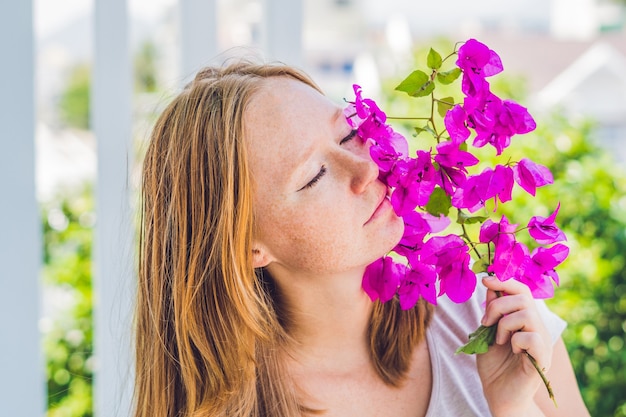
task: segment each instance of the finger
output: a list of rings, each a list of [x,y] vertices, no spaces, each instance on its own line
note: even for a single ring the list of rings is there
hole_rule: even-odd
[[[538,365],[539,369],[548,370],[551,364],[551,349],[545,342],[543,338],[539,333],[533,332],[517,332],[512,335],[511,340],[512,352],[516,354],[521,353],[525,351],[534,358]]]
[[[494,291],[504,292],[508,294],[525,294],[531,296],[530,289],[524,284],[514,279],[510,279],[505,281],[500,281],[497,277],[493,276],[489,276],[484,278],[483,278],[482,282],[489,290]]]
[[[533,302],[531,298],[524,295],[510,295],[497,298],[497,297],[488,302],[486,307],[485,314],[481,322],[484,325],[488,326],[494,324],[503,317],[514,312],[526,309],[529,309],[533,307]]]
[[[488,289],[486,295],[486,305],[487,305],[492,301],[498,298],[498,296],[495,291],[491,290]]]
[[[496,343],[500,345],[506,344],[511,339],[512,335],[518,332],[534,332],[539,330],[537,321],[538,317],[534,314],[533,310],[524,309],[503,317],[498,323],[496,335]]]

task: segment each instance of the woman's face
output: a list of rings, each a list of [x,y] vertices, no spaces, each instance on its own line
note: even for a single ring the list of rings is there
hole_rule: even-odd
[[[255,266],[270,266],[272,272],[278,268],[294,274],[313,274],[341,272],[356,268],[362,268],[387,252],[400,240],[403,230],[403,222],[394,212],[388,200],[386,186],[378,180],[378,168],[369,156],[369,146],[356,136],[346,121],[341,109],[308,85],[286,77],[274,77],[264,81],[263,86],[252,98],[245,116],[248,152],[255,187],[254,206],[257,227],[255,231]]]

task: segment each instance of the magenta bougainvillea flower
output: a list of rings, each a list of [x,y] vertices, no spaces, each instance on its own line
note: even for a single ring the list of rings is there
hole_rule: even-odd
[[[555,269],[567,257],[569,250],[565,245],[559,244],[549,247],[538,247],[530,255],[528,248],[522,243],[517,241],[515,237],[517,225],[509,223],[504,215],[500,222],[496,223],[489,219],[482,224],[479,238],[480,242],[493,244],[494,248],[493,261],[487,270],[495,275],[501,280],[515,279],[526,284],[535,298],[544,298],[551,297],[553,293],[552,281],[558,285],[559,279]],[[558,211],[558,206],[554,213],[547,219],[537,216],[529,223],[545,226],[547,231],[541,235],[542,244],[549,244],[565,239],[565,235],[554,225],[554,220]],[[535,233],[529,228],[531,236]],[[534,226],[536,231],[541,226]]]
[[[444,135],[435,128],[432,114],[426,127],[416,131],[430,131],[436,139],[435,148],[419,149],[411,157],[407,140],[387,123],[387,116],[373,100],[363,97],[361,86],[354,85],[355,100],[343,111],[349,123],[357,131],[358,137],[369,145],[370,155],[379,168],[379,178],[389,189],[390,201],[395,213],[404,219],[404,234],[393,250],[398,256],[384,256],[365,268],[362,287],[372,300],[389,301],[396,296],[402,309],[411,308],[421,298],[433,304],[443,295],[459,303],[471,298],[477,283],[476,270],[495,275],[501,280],[515,279],[527,285],[537,299],[551,296],[559,279],[555,269],[568,255],[567,247],[558,243],[567,239],[555,222],[559,207],[548,217],[534,216],[523,229],[503,216],[497,221],[473,214],[484,209],[490,200],[494,209],[512,199],[515,184],[534,196],[537,188],[553,182],[553,176],[547,168],[526,158],[516,161],[509,157],[506,163],[483,167],[478,174],[469,171],[481,162],[468,148],[468,143],[475,147],[492,146],[498,157],[508,148],[514,135],[528,133],[536,128],[535,121],[524,107],[510,100],[503,100],[492,93],[486,79],[504,70],[500,57],[485,45],[471,38],[458,49],[457,74],[462,74],[461,89],[465,96],[462,103],[454,104],[450,98],[437,101],[448,110],[443,114]],[[432,94],[435,79],[448,84],[455,72],[437,73],[441,62],[436,57],[428,61],[433,71],[430,77],[419,74],[404,87],[408,94],[418,97]],[[527,230],[538,246],[532,251],[516,237],[521,230]],[[472,242],[465,231],[465,224],[481,223],[478,242]],[[462,225],[464,234],[444,233],[452,223],[450,210],[456,210],[456,222]],[[470,253],[478,256],[472,263]]]
[[[484,78],[498,74],[504,69],[500,58],[497,53],[491,50],[485,45],[474,39],[468,39],[458,52],[457,66],[463,71],[462,90],[466,95],[473,95],[485,88],[487,83]]]
[[[437,145],[437,154],[433,159],[442,167],[458,170],[464,173],[467,173],[467,167],[475,165],[479,162],[478,158],[471,153],[460,149],[459,145],[447,140],[446,142],[442,142]]]
[[[433,265],[439,268],[441,268],[451,263],[462,254],[468,252],[468,247],[464,240],[457,235],[451,234],[444,236],[432,236],[424,245],[421,252],[421,262]]]
[[[566,237],[563,231],[556,225],[555,220],[560,207],[560,202],[553,213],[547,218],[536,216],[532,217],[528,224],[529,234],[540,244],[550,244],[566,240]]]
[[[564,261],[569,254],[569,248],[562,244],[557,244],[548,248],[544,247],[540,247],[536,248],[531,255],[534,264],[536,264],[543,273],[554,272],[554,269]],[[558,285],[559,279],[557,273],[549,274]]]
[[[402,309],[410,309],[416,304],[420,296],[432,304],[436,304],[437,294],[435,283],[437,279],[437,274],[433,266],[425,264],[419,264],[411,268],[406,269],[404,278],[400,283],[398,290],[398,296],[400,305]]]
[[[444,118],[444,124],[452,142],[456,144],[463,143],[472,134],[468,127],[468,116],[463,106],[457,104],[449,110]]]
[[[470,255],[466,252],[457,257],[453,262],[446,265],[439,271],[440,281],[440,288],[439,295],[446,294],[453,302],[462,303],[468,300],[473,293],[476,287],[477,279],[476,275],[471,269],[469,265],[470,261]]]
[[[506,216],[502,216],[500,222],[496,223],[492,220],[488,219],[481,225],[479,237],[479,241],[482,243],[494,243],[495,246],[507,244],[504,241],[508,242],[514,239],[514,235],[518,226],[517,224],[510,224]]]
[[[522,243],[518,242],[514,239],[504,239],[500,240],[501,244],[495,247],[494,259],[488,270],[498,277],[502,282],[512,278],[516,278],[520,268],[528,256],[528,248]]]
[[[403,265],[395,263],[391,257],[383,257],[368,266],[366,269],[363,277],[362,286],[364,290],[369,296],[374,301],[378,299],[382,302],[386,302],[392,299],[396,293],[400,281],[400,277],[405,273]]]
[[[557,244],[549,248],[539,247],[527,258],[518,272],[516,279],[528,286],[534,298],[549,298],[553,296],[554,292],[553,282],[559,285],[559,277],[555,269],[559,265],[566,259],[569,253],[569,248],[562,244]]]
[[[500,201],[503,203],[511,200],[512,196],[513,180],[513,172],[511,168],[506,166],[498,165],[493,170],[489,167],[484,169],[482,173],[468,177],[464,185],[456,190],[451,201],[452,206],[459,208],[466,208],[472,213],[485,206],[486,201],[493,198],[495,202]]]
[[[474,155],[469,152],[461,150],[458,145],[450,141],[439,143],[436,148],[437,150],[434,160],[439,166],[439,171],[435,178],[439,186],[445,190],[448,194],[452,195],[457,188],[465,184],[467,171],[466,167],[469,167],[478,164],[479,160]]]
[[[397,161],[392,172],[387,176],[387,184],[395,188],[391,196],[391,203],[397,215],[404,215],[410,213],[418,206],[423,206],[427,204],[436,184],[434,177],[435,173],[430,152],[422,151],[417,151],[417,158]]]
[[[422,264],[420,258],[425,239],[429,234],[438,233],[446,229],[450,223],[450,219],[444,216],[436,217],[427,213],[414,211],[403,216],[405,228],[403,237],[394,249],[395,252],[406,257],[409,264],[416,267]]]
[[[536,193],[536,188],[553,183],[553,177],[549,169],[544,166],[535,163],[529,159],[523,157],[513,169],[515,181],[526,191],[534,197]]]
[[[473,145],[480,148],[486,144],[490,144],[495,148],[498,156],[510,145],[511,137],[516,134],[520,134],[527,133],[535,129],[536,125],[534,120],[525,108],[512,101],[501,101],[492,94],[490,104],[488,111],[492,114],[486,115],[474,110],[469,116],[472,120],[476,128],[477,135],[474,140]],[[483,122],[489,116],[490,124],[485,126],[477,123],[479,119],[480,115]]]
[[[498,156],[510,145],[511,137],[516,134],[524,134],[537,128],[534,120],[525,107],[510,100],[502,100],[490,91],[490,84],[484,79],[502,71],[503,67],[499,56],[485,45],[474,39],[469,39],[458,51],[457,65],[463,71],[462,90],[466,95],[463,105],[456,105],[444,116],[444,123],[452,141],[456,143],[464,141],[471,135],[470,128],[476,132],[476,136],[473,141],[473,146],[480,147],[490,143],[496,150]]]
[[[399,152],[389,143],[382,144],[378,144],[370,146],[370,155],[377,165],[378,165],[379,169],[383,175],[391,172],[397,162],[402,160],[403,155]]]

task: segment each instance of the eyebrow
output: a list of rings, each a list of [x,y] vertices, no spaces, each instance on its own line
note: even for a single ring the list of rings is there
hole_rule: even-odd
[[[339,107],[337,107],[337,108],[331,119],[333,124],[336,123],[338,119],[344,116],[343,109]]]

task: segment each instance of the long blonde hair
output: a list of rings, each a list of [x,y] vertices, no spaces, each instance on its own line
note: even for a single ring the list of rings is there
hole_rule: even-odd
[[[250,174],[244,141],[244,113],[251,98],[266,77],[290,77],[320,90],[307,75],[286,65],[239,63],[228,66],[203,70],[165,110],[154,127],[143,165],[138,297],[136,311],[136,362],[135,417],[239,416],[244,417],[278,416],[292,417],[311,411],[301,405],[296,385],[282,365],[288,336],[283,326],[287,318],[283,317],[270,277],[254,270],[252,263],[252,239],[254,227],[252,200],[254,186]],[[400,385],[408,368],[415,345],[422,340],[431,312],[422,302],[413,310],[401,311],[397,302],[375,305],[369,330],[372,361],[382,379],[390,385]]]

